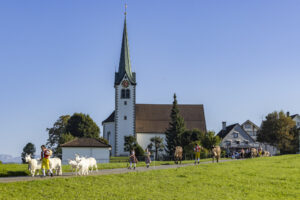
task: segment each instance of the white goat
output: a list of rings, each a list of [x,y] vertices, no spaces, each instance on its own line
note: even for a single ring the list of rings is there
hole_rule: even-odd
[[[82,159],[78,164],[78,174],[81,175],[88,175],[89,173],[89,164],[87,160],[86,159]]]
[[[77,154],[75,154],[75,161],[78,163],[84,160],[86,160],[88,164],[88,168],[90,169],[91,173],[94,169],[94,167],[96,171],[98,171],[97,166],[97,162],[95,158],[91,157],[89,158],[81,157]]]
[[[28,155],[27,153],[25,156],[25,162],[28,162],[28,168],[30,172],[32,177],[36,176],[35,175],[36,169],[37,171],[37,175],[39,175],[39,171],[41,168],[41,161],[36,159],[32,159],[31,156],[31,154]]]
[[[78,163],[74,160],[69,160],[69,162],[68,162],[71,168],[72,172],[73,172],[74,168],[77,175]]]
[[[50,168],[53,172],[54,169],[56,171],[56,175],[62,175],[62,168],[61,159],[59,158],[50,158],[49,161]]]

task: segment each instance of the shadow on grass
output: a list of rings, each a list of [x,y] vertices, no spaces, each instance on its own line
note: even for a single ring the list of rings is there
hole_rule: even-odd
[[[0,173],[0,177],[4,177],[19,176],[26,176],[29,174],[23,171],[8,171],[4,174],[5,173]]]

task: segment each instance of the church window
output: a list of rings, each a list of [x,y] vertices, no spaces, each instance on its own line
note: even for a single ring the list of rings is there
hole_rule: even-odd
[[[234,138],[238,138],[238,133],[235,133],[233,134]]]
[[[124,116],[124,120],[127,120],[127,116]]]
[[[130,97],[130,90],[128,89],[122,89],[121,92],[121,98],[124,99],[129,99]]]
[[[124,105],[127,105],[127,101],[124,101]]]
[[[122,89],[121,92],[121,97],[122,99],[126,98],[126,94],[125,89]]]
[[[107,133],[107,138],[108,142],[110,138],[110,134],[112,133],[108,132]]]
[[[130,97],[130,90],[128,89],[126,89],[126,98],[129,99]]]

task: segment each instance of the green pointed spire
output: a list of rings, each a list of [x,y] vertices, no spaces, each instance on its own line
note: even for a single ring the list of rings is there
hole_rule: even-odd
[[[123,78],[125,74],[127,74],[126,75],[131,83],[131,84],[135,85],[136,84],[135,79],[135,73],[132,73],[130,60],[129,49],[128,39],[127,32],[126,19],[126,15],[125,13],[124,27],[123,31],[123,35],[122,42],[120,59],[119,64],[119,68],[117,73],[116,71],[115,81],[115,85],[118,84],[120,84],[120,82]]]

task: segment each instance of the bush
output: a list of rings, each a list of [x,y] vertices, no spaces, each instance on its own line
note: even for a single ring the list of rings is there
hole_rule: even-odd
[[[140,158],[144,157],[144,151],[142,147],[138,144],[136,144],[134,148],[135,152],[135,155]]]
[[[1,160],[0,159],[0,164],[3,164]]]
[[[209,158],[210,157],[210,153],[207,149],[203,148],[200,153],[200,158],[202,159]]]

